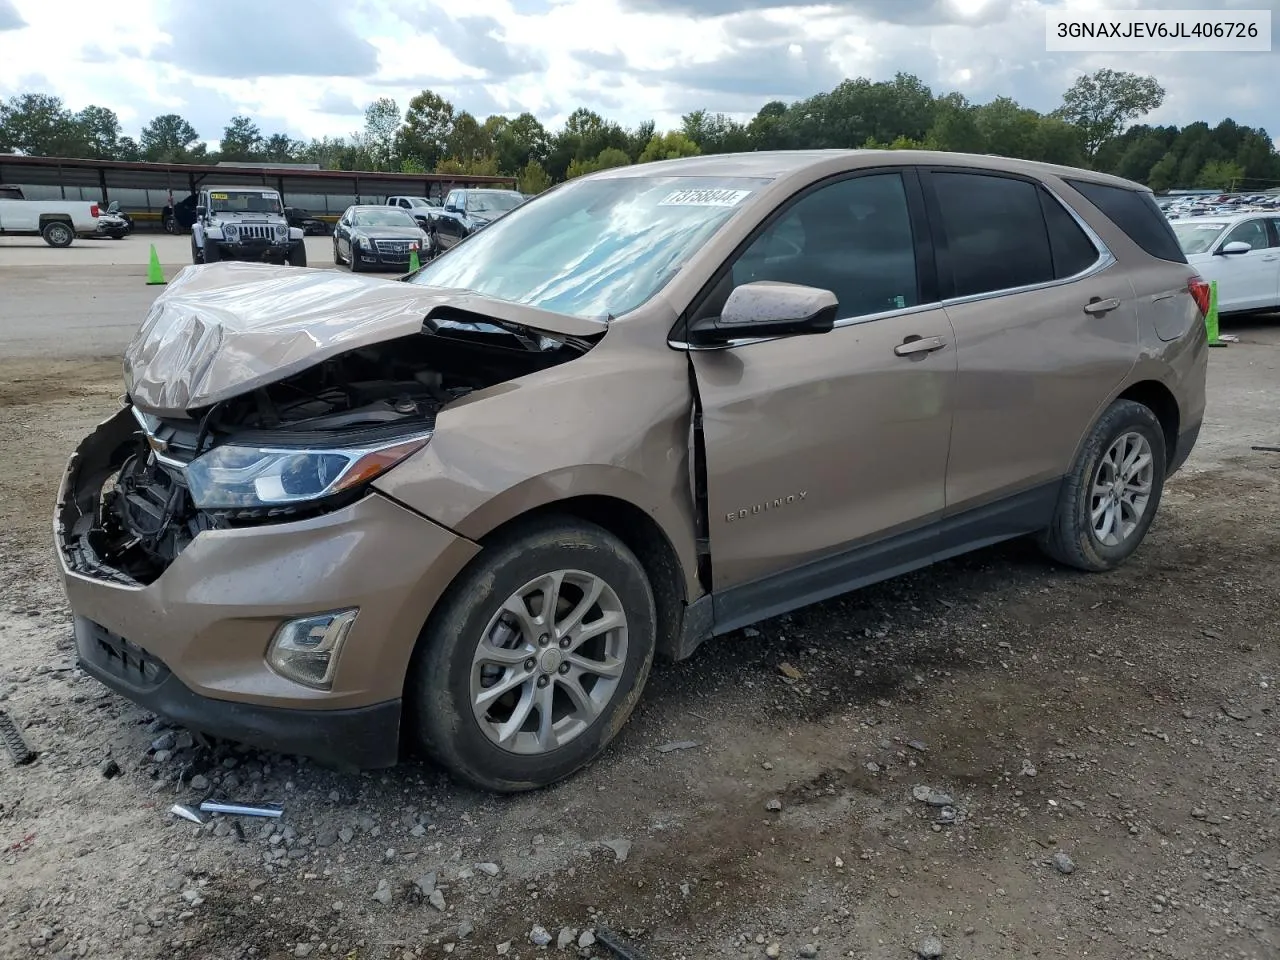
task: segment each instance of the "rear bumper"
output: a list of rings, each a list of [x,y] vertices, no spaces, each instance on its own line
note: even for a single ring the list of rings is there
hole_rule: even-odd
[[[354,708],[331,710],[292,709],[204,697],[191,690],[160,660],[85,617],[78,615],[73,623],[80,669],[127,699],[188,729],[280,753],[305,755],[323,763],[350,769],[373,769],[394,766],[399,757],[400,699]]]
[[[1189,457],[1197,441],[1203,422],[1199,420],[1187,427],[1180,432],[1171,458],[1167,475],[1172,475],[1181,468]]]

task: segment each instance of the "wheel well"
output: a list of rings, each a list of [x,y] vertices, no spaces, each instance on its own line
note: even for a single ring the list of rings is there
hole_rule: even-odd
[[[570,516],[598,525],[618,537],[636,556],[648,576],[654,597],[657,620],[656,652],[673,657],[681,639],[686,597],[683,568],[675,549],[655,520],[645,511],[626,501],[606,496],[577,496],[548,504],[514,518],[485,535],[479,542],[483,545],[516,523],[535,517],[554,515]]]
[[[55,222],[72,223],[71,218],[65,214],[42,214],[39,218],[39,225],[42,227],[50,223]]]
[[[1161,424],[1164,435],[1167,460],[1171,462],[1176,453],[1180,422],[1180,414],[1176,399],[1168,388],[1158,381],[1149,380],[1134,384],[1121,393],[1117,399],[1129,400],[1144,405],[1154,413]]]

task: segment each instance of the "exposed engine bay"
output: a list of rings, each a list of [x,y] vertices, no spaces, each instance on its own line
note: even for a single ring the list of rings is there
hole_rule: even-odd
[[[542,334],[468,315],[442,318],[438,312],[425,322],[421,333],[363,347],[322,362],[291,377],[203,409],[187,411],[187,418],[157,417],[131,406],[132,430],[119,430],[99,463],[80,468],[100,478],[101,492],[90,501],[74,490],[81,511],[64,535],[64,545],[75,566],[92,575],[141,584],[152,583],[198,534],[206,530],[273,522],[334,510],[364,495],[362,486],[329,497],[269,507],[200,509],[191,495],[192,462],[222,446],[308,451],[383,446],[411,436],[425,444],[440,410],[471,393],[557,365],[585,353],[592,341]],[[323,471],[326,454],[310,454]]]

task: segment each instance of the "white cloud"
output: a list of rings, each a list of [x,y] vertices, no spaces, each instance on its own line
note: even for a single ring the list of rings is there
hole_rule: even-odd
[[[453,0],[309,0],[304,8],[245,0],[0,0],[0,97],[35,89],[59,95],[75,110],[92,103],[114,108],[130,134],[159,112],[181,112],[211,141],[235,112],[253,115],[263,129],[305,137],[347,134],[361,125],[361,110],[379,96],[391,96],[403,107],[416,92],[428,87],[479,116],[529,110],[553,127],[581,105],[630,126],[652,118],[662,129],[678,125],[680,114],[698,106],[747,118],[769,99],[792,99],[825,90],[849,75],[889,80],[899,70],[917,74],[938,93],[958,90],[978,102],[1005,94],[1042,111],[1052,109],[1076,75],[1105,66],[1154,74],[1169,92],[1165,105],[1149,120],[1166,124],[1226,118],[1280,133],[1280,54],[1086,55],[1045,53],[1044,19],[1047,9],[1268,7],[1280,25],[1280,0],[874,0],[470,0],[462,8]],[[59,51],[57,70],[49,68],[48,51]]]

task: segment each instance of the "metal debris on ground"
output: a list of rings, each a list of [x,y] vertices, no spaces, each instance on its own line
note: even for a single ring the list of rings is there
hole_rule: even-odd
[[[1251,447],[1252,451],[1267,452],[1273,452],[1280,453],[1280,446],[1274,446],[1256,445]]]
[[[203,812],[237,816],[248,816],[272,818],[277,818],[283,816],[283,808],[275,804],[252,805],[206,800],[200,804],[199,809]]]
[[[595,931],[595,938],[597,943],[606,948],[621,960],[650,960],[650,955],[634,943],[608,928],[604,927],[597,927]]]
[[[32,763],[39,755],[28,747],[16,724],[6,711],[0,710],[0,736],[3,740],[13,760],[15,766],[23,766]]]
[[[661,753],[667,753],[695,748],[701,745],[700,741],[688,740],[667,743],[657,747],[657,751]]]
[[[173,804],[170,808],[169,812],[173,815],[197,824],[205,824],[205,819],[200,814],[189,806],[182,804]]]

